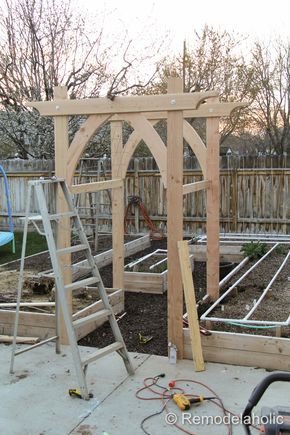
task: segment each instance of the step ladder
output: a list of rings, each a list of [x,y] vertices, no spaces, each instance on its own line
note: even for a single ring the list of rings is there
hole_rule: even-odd
[[[88,364],[106,355],[116,351],[122,358],[129,375],[133,375],[134,371],[124,342],[107,294],[94,259],[80,219],[73,202],[72,198],[65,180],[56,178],[32,181],[28,182],[28,196],[26,207],[19,281],[18,286],[17,302],[11,360],[10,373],[13,373],[15,357],[38,346],[56,340],[56,352],[60,353],[59,335],[60,327],[60,308],[63,316],[64,324],[71,350],[81,395],[86,401],[90,397],[86,382],[86,373]],[[24,263],[26,248],[28,224],[32,222],[37,226],[36,222],[41,218],[43,226],[41,234],[45,235],[50,255],[55,279],[56,291],[56,335],[33,345],[17,350],[16,345],[16,340],[19,322],[20,306],[24,276]],[[108,319],[114,336],[115,342],[90,354],[86,359],[82,359],[79,351],[74,328],[101,319]],[[66,297],[67,292],[97,283],[100,297],[103,303],[103,309],[86,317],[72,321]],[[65,254],[83,251],[89,264],[90,277],[65,285],[60,264],[60,257]],[[65,217],[70,218],[80,241],[78,245],[65,248],[57,249],[52,224]],[[64,213],[49,213],[44,190],[48,188],[51,183],[55,193],[62,192],[68,211]],[[33,189],[38,202],[40,215],[30,216],[30,205]]]

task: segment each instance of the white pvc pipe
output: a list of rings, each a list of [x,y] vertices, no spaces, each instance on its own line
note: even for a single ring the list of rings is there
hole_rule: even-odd
[[[203,318],[202,319],[203,315],[200,320],[207,320],[215,322],[226,323],[236,323],[243,324],[248,325],[246,324],[253,325],[266,325],[289,326],[290,315],[289,317],[286,321],[282,322],[276,321],[253,320],[248,320],[240,319],[230,318],[208,317]]]
[[[261,258],[233,284],[220,298],[215,301],[213,305],[201,316],[201,320],[209,320],[212,318],[207,318],[207,315],[227,296],[241,281],[251,272],[272,252],[279,244],[280,243],[276,243],[265,255]]]
[[[222,289],[224,286],[241,268],[245,266],[249,260],[249,257],[246,257],[227,275],[219,282],[219,289]]]
[[[167,257],[161,260],[156,263],[155,263],[149,267],[149,270],[153,270],[154,268],[167,261]]]
[[[264,290],[260,297],[252,308],[248,313],[243,319],[244,320],[245,320],[249,319],[258,306],[264,298],[274,282],[277,278],[279,274],[287,262],[290,254],[290,251],[289,251],[282,263],[273,277],[267,286]]]

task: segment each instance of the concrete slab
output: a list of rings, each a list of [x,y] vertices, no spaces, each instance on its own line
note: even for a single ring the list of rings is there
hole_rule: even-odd
[[[192,361],[183,361],[175,365],[169,365],[167,358],[142,354],[130,354],[137,373],[132,377],[128,377],[120,357],[116,354],[110,355],[90,365],[88,372],[88,384],[95,397],[88,402],[70,398],[67,390],[77,386],[69,348],[64,348],[64,355],[56,355],[52,343],[16,357],[15,375],[8,375],[11,346],[0,345],[0,381],[1,395],[0,418],[0,434],[11,435],[38,435],[42,434],[61,435],[71,434],[76,435],[137,435],[145,433],[140,428],[141,421],[146,417],[161,410],[162,406],[161,400],[150,400],[144,401],[136,398],[135,393],[143,384],[143,379],[163,372],[167,375],[159,381],[165,387],[170,379],[187,379],[205,383],[219,394],[227,408],[236,413],[240,413],[244,408],[251,392],[256,384],[267,374],[265,370],[245,367],[208,363],[205,372],[195,373]],[[221,415],[221,410],[209,402],[204,402],[201,406],[193,408],[190,414],[186,414],[187,421],[182,422],[182,413],[171,400],[168,404],[169,411],[175,414],[179,424],[190,433],[203,434],[226,434],[228,429],[223,425],[209,425],[193,424],[193,415],[196,420],[208,415],[212,419],[217,415]],[[287,405],[290,387],[287,383],[276,383],[271,386],[254,414],[259,415],[262,406]],[[166,423],[164,412],[145,422],[143,427],[151,435],[163,435],[178,433],[177,429]],[[206,390],[199,385],[193,385],[187,381],[179,384],[189,393],[207,395]],[[233,426],[233,434],[244,434],[242,426]],[[91,352],[92,348],[82,348],[83,353]]]

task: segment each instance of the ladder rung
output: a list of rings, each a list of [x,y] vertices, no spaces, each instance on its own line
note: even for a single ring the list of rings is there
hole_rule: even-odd
[[[83,244],[78,244],[80,245],[69,246],[71,247],[62,248],[57,250],[57,254],[63,254],[77,252],[87,249],[88,249],[87,245]]]
[[[89,277],[91,278],[87,278],[67,285],[65,285],[65,289],[69,291],[70,290],[75,290],[95,283],[100,282],[99,278],[95,277]]]
[[[54,336],[47,339],[33,345],[25,347],[24,349],[20,349],[20,350],[15,352],[15,356],[19,355],[32,349],[40,346],[49,342],[56,340],[58,337],[59,336]]]
[[[108,317],[113,314],[112,313],[110,309],[103,309],[99,311],[85,317],[73,321],[73,325],[76,329],[77,328],[91,322],[101,320]]]
[[[66,212],[54,214],[50,214],[49,217],[50,220],[56,220],[66,217],[75,217],[77,216],[75,212],[73,211],[69,212]]]
[[[82,361],[82,366],[85,366],[94,361],[104,356],[120,349],[123,348],[123,344],[120,342],[115,342],[103,348],[99,349],[93,353],[88,356],[88,358]]]

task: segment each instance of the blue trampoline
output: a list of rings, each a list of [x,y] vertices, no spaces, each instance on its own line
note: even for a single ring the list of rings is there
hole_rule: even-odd
[[[10,200],[9,193],[8,182],[6,174],[2,166],[0,164],[0,172],[1,172],[3,176],[5,192],[7,203],[8,218],[9,224],[9,232],[4,232],[0,231],[0,246],[2,246],[12,242],[12,250],[14,254],[15,252],[15,246],[14,231],[12,217]]]

